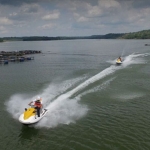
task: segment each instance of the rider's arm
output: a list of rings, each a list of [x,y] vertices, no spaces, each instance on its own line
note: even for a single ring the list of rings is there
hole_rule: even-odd
[[[29,105],[30,107],[33,102],[32,100],[28,105]]]

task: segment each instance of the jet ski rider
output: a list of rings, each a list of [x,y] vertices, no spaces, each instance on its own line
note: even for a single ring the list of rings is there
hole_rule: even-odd
[[[31,101],[28,105],[35,108],[37,113],[34,115],[36,116],[36,114],[39,116],[37,117],[40,117],[40,113],[43,105],[42,104],[42,98],[38,96],[35,100]]]
[[[118,59],[118,60],[122,62],[121,55]]]

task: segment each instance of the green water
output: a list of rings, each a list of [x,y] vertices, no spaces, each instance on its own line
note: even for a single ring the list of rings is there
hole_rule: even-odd
[[[0,113],[1,126],[0,131],[0,149],[11,150],[13,149],[18,150],[32,149],[43,150],[150,150],[150,116],[150,96],[149,92],[150,86],[150,47],[144,45],[150,42],[150,40],[73,40],[71,41],[21,42],[8,42],[0,44],[0,50],[10,51],[30,49],[31,50],[42,50],[42,54],[38,54],[34,55],[34,60],[22,62],[11,62],[7,65],[0,64],[0,102],[1,106]],[[18,120],[19,116],[30,101],[38,95],[42,96],[44,104],[49,110],[48,114],[37,124],[28,126],[22,125]],[[115,66],[115,60],[120,54],[124,59],[123,65],[119,66]]]

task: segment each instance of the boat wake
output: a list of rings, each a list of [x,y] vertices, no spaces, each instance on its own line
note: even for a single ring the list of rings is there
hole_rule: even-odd
[[[123,64],[120,66],[112,65],[109,67],[103,70],[97,74],[88,79],[87,80],[87,76],[81,77],[78,78],[65,81],[60,84],[60,83],[51,84],[39,94],[43,99],[43,103],[48,110],[49,108],[49,111],[45,117],[38,123],[33,126],[38,127],[45,127],[50,128],[58,126],[60,124],[67,124],[74,123],[79,119],[83,117],[87,114],[88,110],[88,106],[78,103],[81,99],[82,95],[84,95],[88,93],[93,92],[97,90],[101,90],[105,88],[109,85],[110,82],[114,80],[114,78],[110,75],[114,73],[118,70],[123,69],[130,65],[135,64],[140,64],[147,63],[142,58],[149,55],[150,54],[133,54],[124,58]],[[30,100],[36,98],[34,97],[27,97],[27,95],[15,94],[7,101],[6,105],[7,111],[11,114],[12,114],[13,118],[18,119],[19,116],[30,101]],[[106,77],[107,76],[111,76],[109,79],[97,87],[95,87],[92,89],[82,92],[81,91],[93,83],[102,79]],[[72,87],[77,84],[79,85],[74,88]],[[83,83],[79,84],[79,83],[84,80],[85,80]],[[70,90],[68,90],[72,88],[74,89]]]

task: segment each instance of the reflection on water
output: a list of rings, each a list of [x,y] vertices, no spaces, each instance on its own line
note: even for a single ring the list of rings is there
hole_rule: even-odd
[[[22,127],[19,135],[20,141],[24,142],[22,141],[26,140],[30,140],[37,135],[38,135],[39,131],[39,129],[37,129],[28,125],[22,125]]]

